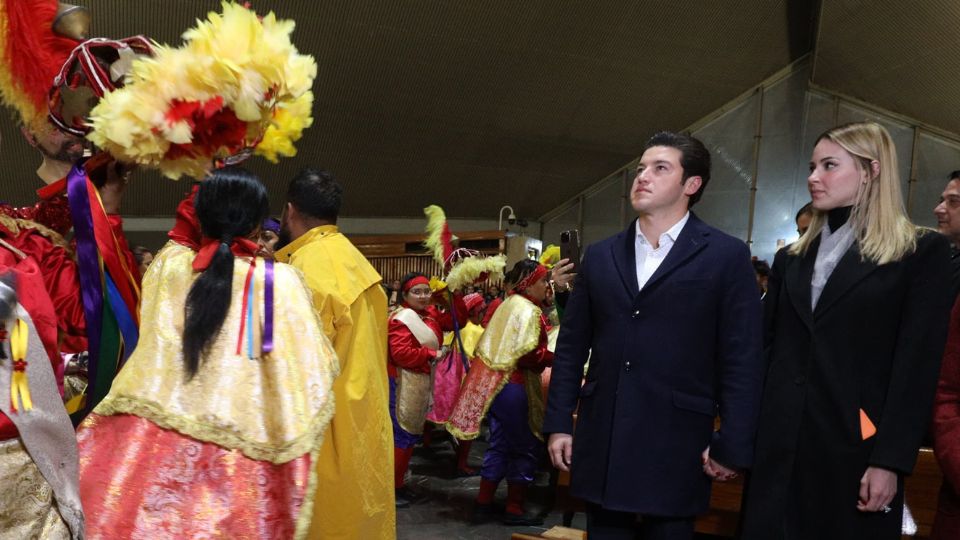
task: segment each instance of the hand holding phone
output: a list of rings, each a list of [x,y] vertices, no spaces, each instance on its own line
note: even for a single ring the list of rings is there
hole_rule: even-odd
[[[561,259],[566,259],[573,264],[572,273],[577,273],[579,270],[579,266],[581,255],[580,234],[578,230],[572,229],[573,230],[563,231],[560,236],[560,243]]]

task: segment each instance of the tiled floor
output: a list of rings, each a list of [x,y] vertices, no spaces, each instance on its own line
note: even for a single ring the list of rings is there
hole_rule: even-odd
[[[562,522],[561,512],[552,511],[553,490],[550,486],[550,472],[545,463],[527,494],[527,511],[544,515],[545,521],[542,527],[507,527],[494,520],[475,525],[471,521],[472,506],[479,488],[479,477],[454,478],[455,458],[452,444],[446,435],[436,430],[433,444],[428,448],[416,447],[411,464],[408,483],[413,490],[428,496],[428,501],[397,510],[397,531],[399,540],[448,540],[452,539],[489,540],[506,540],[515,532],[540,533]],[[471,450],[470,465],[479,469],[486,444],[483,440],[476,440]],[[496,504],[503,504],[506,497],[506,483],[502,482],[497,493]],[[581,529],[585,529],[585,515],[576,513],[572,526]],[[714,537],[698,536],[697,540],[718,539]]]
[[[452,445],[438,430],[432,446],[428,448],[418,447],[411,462],[411,475],[407,482],[414,491],[428,495],[429,499],[425,502],[397,511],[398,539],[437,540],[459,539],[496,540],[509,539],[513,532],[539,533],[561,523],[561,514],[557,512],[548,512],[543,527],[507,527],[494,520],[475,525],[471,521],[472,506],[479,488],[480,477],[458,478],[453,477],[455,458]],[[549,486],[549,472],[545,469],[537,475],[535,483],[528,491],[527,511],[540,513],[547,512],[551,504],[552,490]],[[486,443],[478,439],[471,449],[470,464],[479,469]],[[506,482],[502,482],[497,494],[496,503],[503,504],[506,497]],[[581,513],[574,518],[573,527],[585,528],[585,518]]]

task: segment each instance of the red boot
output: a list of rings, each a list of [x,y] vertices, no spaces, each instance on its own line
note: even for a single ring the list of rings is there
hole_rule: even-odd
[[[466,441],[458,440],[459,444],[456,451],[457,459],[457,468],[456,475],[459,477],[467,477],[474,476],[478,474],[477,470],[472,468],[468,465],[468,461],[470,450],[473,442],[468,440]]]
[[[526,484],[514,484],[508,483],[508,491],[507,504],[503,520],[503,524],[511,526],[537,526],[543,524],[543,519],[538,516],[525,514],[523,508],[525,499],[525,495],[528,485]]]
[[[398,448],[394,447],[395,467],[395,489],[401,489],[404,485],[406,475],[412,455],[413,448]]]

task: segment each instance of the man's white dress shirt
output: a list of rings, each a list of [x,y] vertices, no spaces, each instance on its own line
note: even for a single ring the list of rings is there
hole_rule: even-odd
[[[672,248],[681,231],[688,221],[690,214],[688,211],[680,220],[660,236],[656,250],[642,233],[639,226],[639,219],[636,223],[636,229],[635,248],[638,289],[642,290],[645,284],[655,272]]]

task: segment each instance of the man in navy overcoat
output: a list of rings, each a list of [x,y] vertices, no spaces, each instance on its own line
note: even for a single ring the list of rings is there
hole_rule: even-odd
[[[764,368],[761,357],[761,306],[748,246],[701,221],[688,210],[701,196],[710,178],[710,154],[697,138],[662,131],[647,141],[629,197],[638,217],[626,230],[587,248],[561,323],[543,429],[554,466],[572,472],[571,493],[587,502],[588,534],[591,539],[688,539],[693,537],[694,517],[708,509],[711,480],[728,480],[751,464]],[[719,431],[715,431],[715,418],[720,417]],[[584,365],[590,359],[583,385]]]

